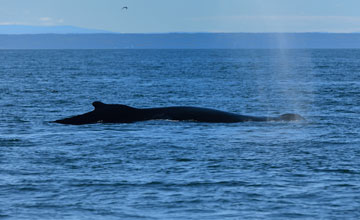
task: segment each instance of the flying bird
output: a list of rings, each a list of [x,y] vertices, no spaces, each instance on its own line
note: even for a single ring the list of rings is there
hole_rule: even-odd
[[[125,6],[121,9],[125,10],[123,9],[127,10],[128,8],[129,7]]]

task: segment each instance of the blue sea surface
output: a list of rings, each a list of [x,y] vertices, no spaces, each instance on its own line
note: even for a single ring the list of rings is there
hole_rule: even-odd
[[[0,219],[360,219],[360,50],[0,50]],[[136,107],[195,106],[212,108],[241,114],[257,116],[276,116],[286,113],[299,113],[306,121],[286,122],[205,123],[164,121],[158,120],[125,124],[96,124],[76,126],[49,123],[54,120],[91,111],[93,100]]]

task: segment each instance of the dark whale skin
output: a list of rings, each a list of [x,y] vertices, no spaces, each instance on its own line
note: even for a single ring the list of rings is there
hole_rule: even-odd
[[[241,115],[208,108],[179,106],[156,108],[145,108],[141,109],[119,104],[106,104],[96,101],[98,102],[93,102],[94,110],[87,113],[75,116],[54,121],[55,123],[76,125],[100,123],[128,123],[151,120],[164,120],[185,121],[189,121],[211,123],[232,123],[252,121],[285,121],[304,120],[304,118],[297,114],[284,114],[278,117],[260,117]]]

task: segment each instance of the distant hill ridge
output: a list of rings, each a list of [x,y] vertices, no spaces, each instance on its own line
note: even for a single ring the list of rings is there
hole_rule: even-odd
[[[100,30],[94,29],[90,29],[72,26],[39,26],[19,25],[0,25],[0,34],[73,34],[83,34],[88,33],[86,34],[93,33],[112,33],[109,31]]]

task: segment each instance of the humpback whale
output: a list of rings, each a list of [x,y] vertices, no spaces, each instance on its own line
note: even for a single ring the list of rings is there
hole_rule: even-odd
[[[297,114],[284,114],[277,117],[261,117],[241,115],[208,108],[180,106],[154,108],[136,108],[125,105],[117,104],[107,104],[97,101],[92,103],[95,109],[93,111],[83,114],[67,118],[57,120],[52,122],[64,124],[78,125],[98,123],[128,123],[151,120],[163,120],[186,121],[213,123],[231,123],[253,121],[286,121],[303,120],[304,118]]]

